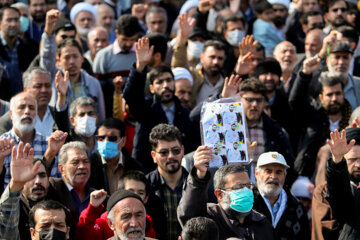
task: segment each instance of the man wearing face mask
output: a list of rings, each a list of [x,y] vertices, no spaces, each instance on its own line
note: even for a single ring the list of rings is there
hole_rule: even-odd
[[[97,140],[97,152],[91,155],[90,160],[92,166],[91,171],[91,176],[89,180],[89,184],[96,189],[104,189],[110,195],[118,189],[118,184],[119,180],[123,175],[126,172],[130,170],[144,170],[142,166],[130,156],[128,152],[123,148],[126,142],[125,129],[125,125],[120,119],[112,118],[108,118],[99,125],[96,138]]]
[[[235,237],[242,239],[275,239],[274,231],[269,221],[262,215],[257,212],[252,210],[254,201],[253,186],[243,165],[237,164],[227,165],[217,170],[214,176],[214,192],[219,204],[207,203],[207,189],[211,177],[206,165],[213,157],[214,151],[209,147],[204,145],[199,147],[194,154],[194,167],[191,171],[184,186],[183,194],[177,212],[179,221],[182,226],[191,218],[201,216],[213,219],[219,228],[220,240]]]

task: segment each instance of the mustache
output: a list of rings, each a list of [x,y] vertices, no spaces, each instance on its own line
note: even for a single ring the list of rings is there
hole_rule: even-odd
[[[266,181],[265,180],[265,184],[274,184],[279,186],[280,184],[280,182],[278,180],[274,179],[270,179]]]
[[[138,231],[142,233],[143,234],[144,234],[143,229],[140,227],[136,227],[134,228],[129,228],[126,232],[125,234],[126,236],[132,232],[134,232]]]
[[[41,185],[38,185],[34,186],[31,190],[31,192],[38,190],[40,190],[45,191],[45,187],[44,187]]]

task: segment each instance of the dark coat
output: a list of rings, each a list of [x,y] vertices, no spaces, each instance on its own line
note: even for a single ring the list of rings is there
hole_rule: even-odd
[[[168,123],[166,115],[162,108],[161,102],[154,96],[144,96],[144,90],[147,70],[141,72],[136,71],[135,67],[132,67],[128,80],[125,85],[123,95],[129,107],[129,109],[137,122],[136,127],[132,157],[139,162],[142,163],[147,173],[154,170],[156,166],[151,157],[151,147],[149,141],[149,135],[153,127],[161,123]],[[192,123],[189,117],[189,110],[181,105],[180,101],[174,96],[175,112],[174,125],[179,129],[182,134],[182,138],[186,153],[190,152],[196,148],[192,143]]]
[[[266,239],[268,240],[275,239],[274,232],[270,222],[266,218],[266,217],[257,212],[252,210],[250,214],[246,216],[243,224],[236,220],[230,219],[219,204],[208,203],[207,187],[210,180],[210,172],[208,171],[204,179],[197,178],[196,173],[196,168],[193,168],[187,179],[186,183],[184,185],[183,194],[177,211],[179,222],[183,227],[188,219],[201,216],[210,218],[215,221],[219,229],[219,239],[224,240],[231,237],[234,237],[246,240],[252,239],[261,240]]]
[[[297,199],[286,189],[285,189],[287,197],[287,203],[286,208],[281,217],[275,229],[276,235],[276,239],[281,239],[304,240],[310,240],[310,228],[309,221],[307,217],[307,212],[301,202]],[[262,214],[266,216],[271,223],[272,219],[271,214],[263,198],[257,189],[254,189],[254,204],[253,209]]]

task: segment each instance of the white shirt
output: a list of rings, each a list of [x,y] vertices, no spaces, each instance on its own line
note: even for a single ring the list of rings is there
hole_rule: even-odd
[[[53,126],[55,122],[50,110],[48,106],[42,121],[37,114],[36,118],[36,122],[35,127],[36,131],[47,137],[49,137],[51,134],[53,130]]]

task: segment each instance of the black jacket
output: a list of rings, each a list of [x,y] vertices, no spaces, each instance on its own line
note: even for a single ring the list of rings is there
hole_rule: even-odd
[[[144,96],[144,90],[147,71],[139,72],[133,67],[132,68],[128,80],[125,85],[123,95],[129,107],[129,109],[137,122],[136,127],[132,157],[143,165],[147,173],[154,170],[156,166],[151,157],[151,147],[149,141],[149,135],[153,127],[161,123],[168,123],[166,115],[159,100],[154,96]],[[197,147],[192,144],[192,123],[189,117],[189,110],[181,105],[180,101],[174,96],[175,111],[174,124],[180,131],[182,134],[182,138],[185,149],[185,153],[191,152],[193,150]]]
[[[286,208],[281,217],[275,229],[276,239],[303,240],[310,240],[311,236],[310,231],[310,225],[307,217],[307,213],[304,207],[301,202],[297,199],[285,188],[286,193],[287,197],[287,203]],[[257,189],[254,189],[254,204],[253,209],[262,214],[266,216],[269,221],[272,222],[271,214],[263,198]]]

